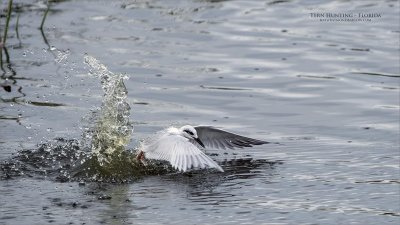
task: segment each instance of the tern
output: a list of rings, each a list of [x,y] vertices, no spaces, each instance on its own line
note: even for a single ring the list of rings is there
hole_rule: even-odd
[[[221,172],[225,171],[220,166],[202,151],[202,149],[212,148],[217,149],[230,149],[247,147],[251,147],[255,145],[260,145],[270,143],[268,142],[259,140],[239,135],[209,126],[197,126],[185,125],[180,128],[170,127],[164,130],[160,131],[153,137],[141,143],[141,146],[138,151],[136,159],[139,161],[144,163],[145,159],[161,160],[169,162],[173,168],[181,172],[198,169],[213,168]]]

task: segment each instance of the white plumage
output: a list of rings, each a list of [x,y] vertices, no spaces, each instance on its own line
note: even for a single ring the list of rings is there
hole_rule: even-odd
[[[137,159],[142,161],[146,158],[151,159],[168,161],[175,169],[184,172],[191,169],[198,169],[213,168],[223,172],[223,169],[214,161],[199,149],[204,147],[219,148],[235,148],[250,147],[253,145],[257,145],[269,143],[245,137],[208,126],[200,126],[194,127],[187,125],[180,128],[171,127],[165,130],[159,132],[152,138],[144,142],[143,142],[138,154]]]

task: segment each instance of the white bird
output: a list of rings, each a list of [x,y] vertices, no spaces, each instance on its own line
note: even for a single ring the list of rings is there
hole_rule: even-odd
[[[168,161],[172,166],[174,168],[182,172],[192,169],[214,168],[222,172],[224,171],[219,165],[204,153],[201,149],[208,148],[226,149],[227,148],[232,149],[236,148],[251,147],[254,145],[260,145],[268,143],[268,142],[258,140],[242,136],[235,134],[209,126],[194,126],[186,125],[180,128],[171,127],[159,132],[152,138],[142,143],[137,155],[137,160],[142,162],[146,159],[151,159]]]

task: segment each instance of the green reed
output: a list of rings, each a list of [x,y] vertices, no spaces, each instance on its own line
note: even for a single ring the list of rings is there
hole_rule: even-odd
[[[16,34],[18,40],[20,40],[19,31],[19,24],[20,14],[19,12],[17,17],[15,30]]]
[[[10,61],[9,58],[8,52],[6,46],[6,42],[8,38],[8,34],[9,30],[13,7],[13,0],[9,0],[8,3],[7,8],[7,12],[5,16],[6,20],[5,24],[4,29],[3,35],[0,35],[0,67],[3,72],[5,72],[3,65],[3,50],[6,55],[6,60],[7,64]],[[50,3],[51,2],[47,1],[47,7],[43,15],[39,28],[46,44],[47,45],[49,46],[48,42],[44,34],[43,28],[48,14],[50,10]],[[20,43],[21,45],[20,37],[19,22],[20,18],[20,14],[19,12],[16,19],[15,30],[16,36]]]
[[[13,0],[9,0],[8,5],[7,13],[6,17],[6,21],[5,28],[3,36],[3,46],[4,48],[6,43],[8,31],[10,19],[11,18],[11,14],[13,2]]]
[[[47,8],[42,19],[39,29],[43,31],[43,27],[46,19],[47,17],[47,15],[50,9],[50,4],[51,3],[47,2]]]

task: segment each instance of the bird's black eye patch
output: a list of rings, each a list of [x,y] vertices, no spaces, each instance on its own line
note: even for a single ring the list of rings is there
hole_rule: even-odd
[[[194,133],[188,130],[184,130],[185,132],[191,135],[194,135]]]

